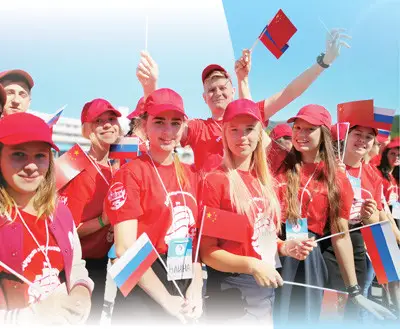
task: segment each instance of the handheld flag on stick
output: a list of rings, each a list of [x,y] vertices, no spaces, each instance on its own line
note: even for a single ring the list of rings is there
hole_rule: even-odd
[[[203,227],[202,232],[203,235],[217,238],[227,240],[243,243],[246,238],[248,223],[248,219],[246,215],[242,215],[235,213],[215,208],[204,206],[204,216],[202,222]]]
[[[56,125],[59,119],[60,118],[63,111],[67,106],[67,104],[66,104],[58,110],[55,114],[47,123],[47,125],[51,128],[55,125]]]
[[[395,113],[395,110],[391,109],[382,108],[378,107],[374,107],[373,111],[374,115],[374,120],[375,124],[374,127],[383,130],[390,131],[392,127],[393,122]]]
[[[342,320],[344,316],[345,307],[348,299],[348,292],[337,292],[329,290],[324,290],[323,298],[321,307],[320,320]]]
[[[140,155],[139,144],[140,146],[140,139],[137,137],[124,137],[116,144],[112,144],[110,147],[109,157],[113,159],[121,159],[119,160],[128,159],[134,159]]]
[[[55,160],[56,182],[56,187],[57,191],[63,187],[70,181],[89,166],[93,164],[92,163],[89,158],[86,154],[82,149],[79,144],[75,144],[71,149]]]
[[[278,59],[279,59],[284,52],[288,49],[288,42],[295,33],[296,33],[297,29],[281,9],[278,12],[267,26],[263,30],[256,41],[253,45],[250,51],[252,50],[259,39],[269,51]]]
[[[400,280],[400,250],[397,243],[389,222],[382,222],[377,225],[361,228],[361,232],[363,236],[369,256],[379,283],[383,284]]]

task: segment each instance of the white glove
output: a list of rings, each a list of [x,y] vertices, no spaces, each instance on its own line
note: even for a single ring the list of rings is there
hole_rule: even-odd
[[[382,320],[386,319],[397,320],[396,316],[387,309],[384,307],[372,301],[361,295],[358,295],[352,298],[351,297],[351,301],[357,305],[363,308],[374,315],[377,319]]]
[[[326,48],[325,55],[323,59],[323,62],[328,65],[331,65],[340,54],[340,50],[342,46],[345,46],[346,48],[350,48],[350,45],[341,39],[351,39],[351,36],[344,34],[340,33],[346,30],[342,29],[332,29],[329,34],[328,32],[327,34],[326,43]]]

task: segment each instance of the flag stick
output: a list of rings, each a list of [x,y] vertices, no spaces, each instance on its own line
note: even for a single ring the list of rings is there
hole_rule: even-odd
[[[344,160],[345,153],[347,142],[349,131],[350,123],[346,123],[347,128],[346,130],[346,134],[344,142],[344,146],[341,162],[345,161]]]
[[[146,19],[145,32],[145,49],[147,52],[148,46],[148,15],[146,15]]]
[[[347,295],[348,293],[346,292],[322,287],[305,284],[294,282],[287,281],[283,281],[284,284],[288,284],[292,285],[299,286],[307,288],[311,288],[325,291],[329,291],[337,293],[345,294]]]
[[[35,289],[42,295],[44,294],[44,293],[41,288],[36,285],[17,272],[1,261],[0,262],[0,266],[1,266],[12,274],[31,287]]]
[[[95,168],[99,174],[101,176],[108,186],[110,185],[108,181],[101,171],[101,170],[97,164],[91,159],[91,157],[84,152],[85,155],[89,160]],[[82,149],[80,145],[78,144],[81,149]]]
[[[322,238],[315,240],[315,242],[319,242],[333,237],[336,236],[341,235],[346,233],[351,232],[375,225],[381,224],[389,221],[387,220],[385,221],[379,222],[362,226],[348,230],[343,232],[339,232]]]
[[[329,28],[328,30],[328,28],[320,18],[318,16],[318,19],[328,33],[331,37],[333,39],[332,33],[331,35]]]
[[[166,272],[168,276],[168,269],[165,263],[156,249],[150,240],[149,238],[149,240],[152,245],[152,246],[160,261],[166,271]],[[172,281],[174,285],[178,291],[179,294],[184,300],[185,298],[181,290],[174,279],[172,279]]]
[[[198,240],[196,251],[194,263],[198,263],[199,251],[201,239],[203,228],[204,221],[206,210],[206,206],[204,206],[200,229]]]
[[[249,51],[251,52],[249,53],[251,53],[258,42],[259,41],[259,37],[257,37],[257,38],[253,44]],[[266,30],[268,26],[267,24],[264,29],[262,31],[260,35],[262,35]]]
[[[340,125],[339,123],[335,124],[337,125],[337,138],[338,154],[339,160],[344,161],[341,158],[340,142]]]

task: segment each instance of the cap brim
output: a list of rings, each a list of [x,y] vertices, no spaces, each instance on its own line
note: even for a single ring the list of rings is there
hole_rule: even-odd
[[[247,113],[238,113],[232,116],[230,116],[227,118],[223,118],[223,122],[226,123],[231,121],[236,117],[242,115],[249,116],[255,119],[261,123],[264,128],[265,126],[262,120],[262,119],[255,114],[253,113],[249,113],[245,112]]]
[[[45,140],[41,137],[36,136],[31,134],[32,133],[27,132],[27,134],[21,134],[11,135],[4,137],[1,141],[2,144],[7,145],[16,145],[31,142],[43,142],[49,144],[54,150],[59,151],[59,148],[52,142],[53,141]]]
[[[350,128],[352,128],[356,126],[359,126],[373,129],[373,130],[376,136],[377,134],[378,136],[378,129],[374,127],[367,125],[369,124],[363,123],[352,123],[354,124],[350,124]]]
[[[127,116],[127,119],[131,120],[136,117],[139,117],[143,112],[143,110],[137,109],[135,110]]]
[[[172,104],[160,104],[158,105],[154,105],[147,108],[147,113],[153,116],[159,115],[161,113],[169,111],[174,111],[187,118],[187,115],[178,107]]]
[[[32,89],[34,85],[34,82],[31,76],[26,72],[22,70],[16,69],[15,70],[11,70],[3,72],[0,75],[0,79],[6,79],[7,76],[11,75],[15,75],[20,76],[25,80],[27,81],[28,85],[29,88]]]
[[[316,126],[320,126],[324,125],[321,121],[312,117],[300,115],[293,117],[288,120],[287,119],[287,123],[292,123],[297,119],[301,119],[311,124]]]
[[[393,141],[395,142],[391,142],[385,147],[388,149],[400,147],[400,141]]]
[[[223,71],[229,78],[229,75],[226,69],[225,69],[221,66],[217,64],[210,64],[203,70],[202,75],[202,80],[203,84],[204,82],[210,74],[214,71]]]

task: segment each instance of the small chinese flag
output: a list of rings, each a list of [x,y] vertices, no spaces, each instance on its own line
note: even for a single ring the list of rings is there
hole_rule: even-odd
[[[234,241],[242,243],[245,242],[249,223],[247,216],[206,206],[204,208],[203,226],[202,233],[203,235],[226,240]]]
[[[297,31],[297,29],[281,9],[280,9],[268,25],[268,31],[274,42],[278,48],[283,48]]]
[[[348,294],[344,292],[338,292],[328,290],[324,290],[323,300],[321,307],[320,320],[342,320],[344,316],[345,307],[348,299]]]

